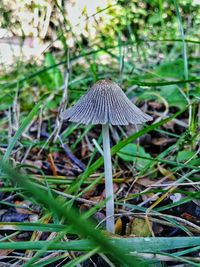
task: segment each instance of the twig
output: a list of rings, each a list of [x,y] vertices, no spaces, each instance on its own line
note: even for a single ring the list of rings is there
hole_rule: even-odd
[[[89,200],[75,196],[69,194],[53,189],[52,191],[56,193],[57,193],[57,194],[69,199],[74,199],[76,201],[91,205],[97,205],[98,203],[99,202]]]
[[[27,149],[25,153],[24,152],[24,156],[21,161],[21,164],[23,164],[27,158],[33,146],[32,143]]]
[[[43,106],[41,106],[40,109],[39,116],[38,125],[37,130],[38,128],[37,133],[37,139],[40,140],[41,132],[42,120]]]
[[[72,162],[82,170],[85,170],[85,165],[78,159],[73,155],[67,145],[63,143],[63,142],[60,136],[58,134],[58,138],[61,144],[61,146],[65,152],[68,157],[69,157]]]
[[[58,174],[57,175],[57,170],[53,159],[52,154],[48,154],[48,159],[50,163],[51,169],[53,173],[53,176],[57,176]]]
[[[163,255],[156,253],[144,253],[134,252],[130,252],[130,254],[136,256],[151,260],[167,261],[178,262],[185,260],[183,259],[187,260],[191,260],[196,262],[200,262],[200,257],[184,257],[180,258],[173,256],[175,257],[171,257],[169,256]]]

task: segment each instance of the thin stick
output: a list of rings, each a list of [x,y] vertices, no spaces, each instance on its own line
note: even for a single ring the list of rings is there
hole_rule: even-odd
[[[103,125],[102,124],[103,142],[104,159],[105,179],[105,185],[106,199],[108,199],[106,203],[106,228],[108,232],[114,233],[115,229],[114,228],[114,194],[113,190],[112,171],[112,166],[111,157],[110,146],[109,129],[109,125],[107,124]]]

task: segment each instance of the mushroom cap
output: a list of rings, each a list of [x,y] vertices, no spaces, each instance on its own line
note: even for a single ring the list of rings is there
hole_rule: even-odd
[[[120,87],[115,83],[108,79],[103,79],[105,80],[100,80],[93,85],[84,96],[82,96],[78,102],[72,107],[68,109],[61,113],[61,117],[63,120],[67,120],[78,123],[86,124],[104,124],[108,123],[114,125],[142,124],[144,122],[152,120],[152,117],[148,115],[143,112],[130,101]]]

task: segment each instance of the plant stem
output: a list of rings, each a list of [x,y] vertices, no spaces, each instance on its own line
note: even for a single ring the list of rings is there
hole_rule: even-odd
[[[115,229],[114,222],[114,194],[113,190],[112,171],[112,167],[111,156],[110,147],[109,128],[109,124],[104,124],[106,125],[102,125],[103,141],[104,161],[105,182],[106,200],[107,198],[106,207],[106,228],[108,232],[114,233]]]

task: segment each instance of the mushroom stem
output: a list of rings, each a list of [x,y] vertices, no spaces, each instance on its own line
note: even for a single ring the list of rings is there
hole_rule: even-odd
[[[114,222],[114,194],[113,190],[112,171],[112,166],[111,157],[110,146],[109,127],[109,123],[102,125],[103,141],[104,160],[105,178],[105,189],[107,202],[106,203],[106,228],[108,232],[114,233],[115,229]]]

